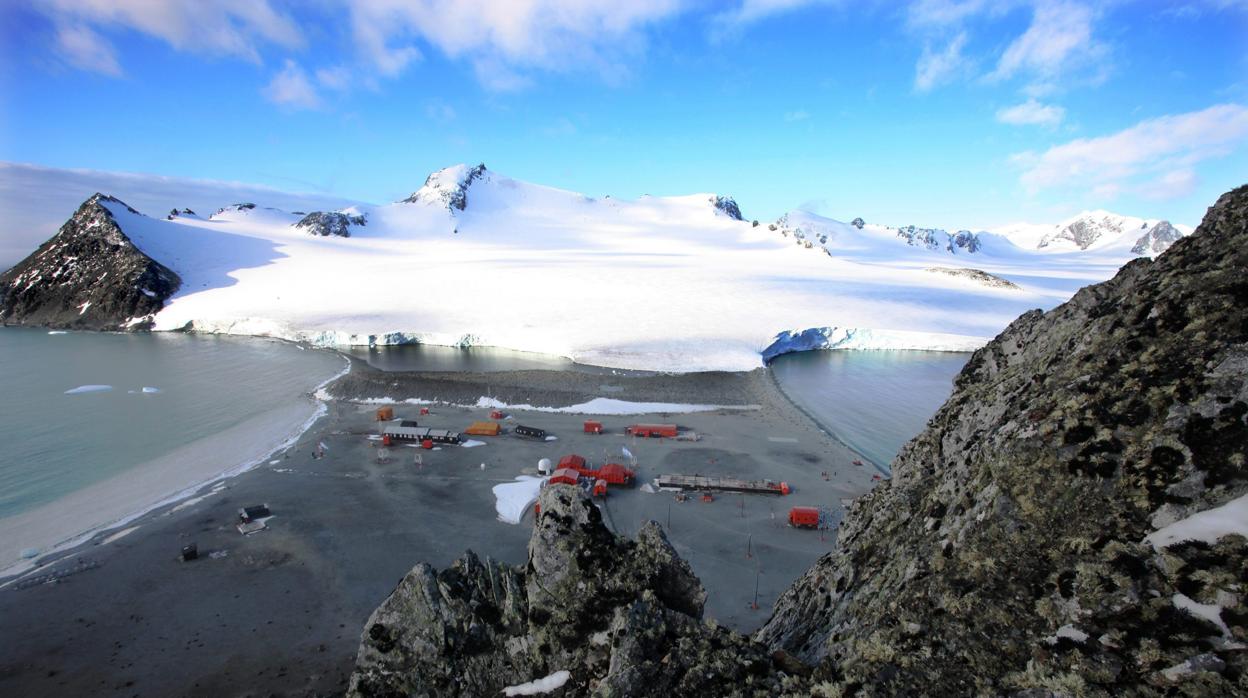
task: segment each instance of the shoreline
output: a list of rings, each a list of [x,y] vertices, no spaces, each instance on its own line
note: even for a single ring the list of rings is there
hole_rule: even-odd
[[[291,447],[327,413],[326,405],[315,397],[317,392],[350,372],[352,363],[347,359],[342,370],[318,384],[311,391],[294,396],[290,404],[267,411],[220,432],[210,434],[122,472],[30,510],[0,519],[0,590],[20,581],[31,573],[74,555],[80,547],[97,538],[105,545],[121,538],[116,532],[160,508],[192,499],[202,491],[254,468]],[[230,458],[231,465],[207,474],[208,468],[187,468],[184,464],[188,459],[198,464],[220,452],[219,446],[236,443],[240,437],[252,436],[247,444],[260,448],[251,448]],[[275,444],[270,440],[260,445],[256,443],[258,433],[266,433],[272,428],[285,436]],[[91,522],[79,520],[66,524],[66,512],[94,511]],[[122,502],[121,490],[143,489],[147,485],[138,503]],[[192,476],[180,485],[174,483],[169,471]],[[38,551],[33,557],[22,557],[22,551],[33,548]],[[24,530],[28,537],[18,542]]]

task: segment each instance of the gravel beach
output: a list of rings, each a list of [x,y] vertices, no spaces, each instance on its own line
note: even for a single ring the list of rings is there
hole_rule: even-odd
[[[747,373],[603,375],[552,371],[489,373],[384,373],[357,361],[351,373],[329,386],[328,413],[292,446],[254,469],[98,536],[0,589],[0,695],[333,695],[346,688],[364,621],[417,561],[445,567],[466,549],[513,564],[524,564],[532,516],[515,525],[496,520],[492,486],[536,471],[537,459],[578,452],[595,464],[623,460],[622,446],[634,454],[640,484],[666,472],[787,481],[793,489],[791,496],[718,495],[710,502],[635,489],[613,489],[603,504],[605,519],[617,533],[633,536],[646,520],[658,521],[708,589],[707,616],[748,633],[764,622],[777,595],[835,543],[834,531],[797,530],[785,525],[789,506],[824,506],[834,522],[843,514],[842,502],[868,491],[876,473],[784,399],[765,369]],[[472,405],[483,395],[507,402],[559,408],[602,397],[638,402],[691,403],[746,407],[697,413],[602,417],[607,434],[582,434],[582,415],[509,409],[504,428],[522,424],[547,429],[557,440],[540,442],[505,433],[477,447],[448,446],[432,451],[396,445],[380,460],[374,406],[351,401],[365,398],[418,399]],[[395,415],[420,420],[422,425],[459,430],[490,415],[486,409],[434,404],[426,417],[414,405],[396,404]],[[700,436],[700,441],[627,438],[624,426],[645,421],[674,422]],[[266,529],[244,537],[235,528],[240,507],[264,503],[273,510]],[[200,559],[181,563],[178,550],[194,542]],[[324,458],[313,457],[319,443],[326,445]]]

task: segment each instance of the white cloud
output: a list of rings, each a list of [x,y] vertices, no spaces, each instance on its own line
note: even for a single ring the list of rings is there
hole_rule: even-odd
[[[1021,73],[1029,73],[1046,80],[1061,74],[1069,68],[1093,62],[1104,54],[1104,47],[1093,38],[1094,14],[1089,7],[1077,3],[1041,1],[1035,8],[1032,21],[1026,32],[1011,43],[999,59],[996,69],[988,76],[990,80],[1006,79]]]
[[[287,59],[283,68],[262,91],[265,97],[274,103],[283,106],[299,109],[317,109],[323,105],[319,96],[304,70],[296,62]]]
[[[1195,190],[1198,178],[1194,170],[1190,168],[1185,168],[1164,173],[1152,181],[1145,183],[1139,187],[1140,194],[1148,199],[1166,200],[1178,198],[1188,195]]]
[[[1026,152],[1013,155],[1012,162],[1024,168],[1019,181],[1031,191],[1055,188],[1081,188],[1098,190],[1104,193],[1132,190],[1154,198],[1170,198],[1190,192],[1196,183],[1194,167],[1202,161],[1229,155],[1248,140],[1248,107],[1236,104],[1222,104],[1199,111],[1148,119],[1117,133],[1096,138],[1082,138],[1052,147],[1042,153]]]
[[[726,30],[732,27],[751,23],[772,15],[794,10],[811,5],[830,4],[837,0],[741,0],[740,5],[734,9],[726,11],[716,16],[714,20],[720,30]]]
[[[53,235],[83,201],[96,192],[114,195],[142,212],[155,217],[164,215],[172,208],[188,207],[201,215],[209,215],[220,207],[239,202],[252,202],[289,211],[333,210],[360,203],[331,195],[292,193],[265,186],[235,182],[81,169],[64,169],[25,164],[0,162],[0,209],[6,213],[0,219],[0,270],[6,269],[21,260],[45,240]]]
[[[810,118],[810,114],[802,108],[795,111],[787,112],[784,116],[784,122],[797,122],[806,120]]]
[[[1043,104],[1032,98],[1025,102],[1011,107],[1001,109],[996,112],[996,119],[1000,122],[1015,125],[1038,125],[1052,127],[1061,123],[1065,115],[1065,111],[1061,106]]]
[[[258,44],[267,43],[290,49],[302,47],[304,39],[291,19],[273,9],[269,0],[159,0],[45,0],[34,7],[51,18],[57,29],[57,49],[65,60],[78,67],[94,68],[81,65],[79,58],[93,54],[108,61],[120,71],[113,48],[96,30],[125,27],[162,40],[179,50],[219,55],[232,55],[259,62]]]
[[[922,54],[916,66],[915,89],[921,92],[925,92],[949,81],[969,67],[969,62],[961,53],[967,39],[966,32],[961,32],[952,39],[943,51],[933,52],[930,46],[925,46]]]
[[[75,24],[65,24],[57,28],[56,37],[56,46],[59,54],[70,66],[115,77],[122,76],[122,71],[112,46],[89,27]]]
[[[334,66],[334,67],[318,69],[315,73],[317,83],[324,87],[332,90],[343,91],[348,89],[352,86],[351,79],[351,72],[344,66]]]
[[[527,70],[618,72],[627,59],[640,54],[645,40],[640,30],[651,24],[672,17],[684,9],[685,0],[583,0],[573,3],[557,0],[357,0],[349,4],[352,31],[362,56],[382,74],[393,77],[422,56],[416,42],[422,40],[452,58],[469,60],[482,83],[489,89],[516,89],[527,84]]]
[[[1000,8],[1005,3],[992,3],[987,0],[918,0],[910,5],[907,11],[907,23],[912,27],[941,27],[953,25],[959,25],[968,19],[984,11],[995,7]]]

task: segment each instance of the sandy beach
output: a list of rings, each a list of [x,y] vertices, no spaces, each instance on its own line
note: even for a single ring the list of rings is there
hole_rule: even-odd
[[[788,497],[718,495],[710,502],[635,489],[612,490],[602,507],[612,529],[631,536],[647,519],[659,522],[708,588],[707,616],[747,632],[764,622],[777,595],[835,542],[834,532],[799,530],[784,525],[789,506],[822,505],[838,520],[842,502],[869,490],[875,470],[851,464],[856,456],[789,404],[766,373],[612,376],[545,371],[475,374],[382,373],[357,363],[351,374],[328,387],[327,414],[292,445],[248,471],[94,537],[0,590],[0,693],[7,695],[333,695],[345,688],[364,621],[404,574],[420,560],[443,568],[467,549],[517,565],[525,561],[531,514],[515,526],[497,520],[491,487],[535,471],[538,459],[577,452],[596,463],[621,459],[625,445],[636,458],[639,483],[665,472],[785,480],[794,490]],[[581,415],[510,410],[504,426],[520,423],[549,430],[557,441],[537,441],[506,434],[475,448],[448,446],[432,452],[396,445],[385,463],[378,459],[375,407],[344,398],[437,399],[472,405],[482,396],[535,405],[569,405],[600,397],[639,402],[673,402],[749,406],[701,413],[601,417],[609,433],[584,435]],[[398,404],[394,411],[429,426],[459,429],[488,416],[488,409],[433,405],[429,416],[419,417],[417,406]],[[676,422],[701,440],[637,439],[623,435],[623,426],[640,421]],[[265,530],[245,537],[235,529],[239,507],[264,503],[273,511]],[[177,560],[182,545],[196,543],[201,557],[189,563]],[[325,457],[313,458],[318,443],[326,445]]]

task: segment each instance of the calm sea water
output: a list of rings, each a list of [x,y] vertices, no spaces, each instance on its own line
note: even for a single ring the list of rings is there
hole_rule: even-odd
[[[329,352],[302,349],[294,345],[270,340],[188,335],[74,333],[50,335],[46,330],[0,327],[0,518],[23,512],[168,453],[192,441],[226,429],[287,403],[343,368],[343,359]],[[109,385],[112,390],[65,395],[65,391],[88,385]]]
[[[793,401],[805,409],[844,442],[876,464],[887,466],[905,443],[918,434],[952,392],[953,380],[970,357],[969,353],[906,351],[813,351],[783,355],[773,361],[771,367],[780,385]]]

